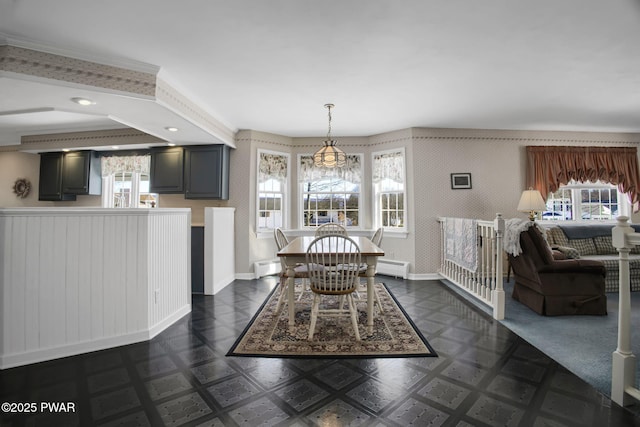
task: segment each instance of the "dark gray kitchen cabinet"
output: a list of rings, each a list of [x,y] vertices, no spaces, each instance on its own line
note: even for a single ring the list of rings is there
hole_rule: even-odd
[[[76,200],[76,196],[71,194],[64,194],[62,188],[64,152],[55,152],[51,153],[40,153],[39,191],[38,196],[39,201],[51,201]]]
[[[100,159],[96,152],[89,150],[85,151],[40,153],[39,201],[61,201],[76,200],[76,195],[101,195],[101,174]]]
[[[101,165],[99,156],[93,151],[76,151],[64,153],[62,173],[62,191],[64,194],[85,195],[100,195],[102,183],[101,178]]]
[[[220,145],[195,146],[185,147],[184,178],[186,199],[218,199],[227,200],[229,197],[229,167],[230,147],[221,143]]]
[[[183,171],[184,151],[182,147],[172,147],[168,148],[151,149],[150,177],[150,192],[162,194],[183,193],[184,189]]]

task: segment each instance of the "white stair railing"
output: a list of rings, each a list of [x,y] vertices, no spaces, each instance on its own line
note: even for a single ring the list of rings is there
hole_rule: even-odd
[[[631,311],[630,288],[629,253],[634,246],[640,245],[640,233],[636,233],[634,229],[628,223],[629,217],[621,216],[617,218],[618,224],[612,229],[612,243],[619,253],[619,305],[618,328],[618,340],[617,347],[612,356],[612,382],[611,397],[613,401],[622,406],[632,405],[635,401],[640,401],[640,391],[635,384],[636,370],[636,358],[631,349],[631,324],[630,315]]]
[[[445,228],[446,218],[439,218],[441,229],[441,259],[439,271],[440,275],[467,293],[473,296],[493,309],[493,317],[498,320],[504,319],[505,297],[503,283],[503,237],[506,223],[499,212],[493,221],[477,220],[477,234],[478,238],[476,243],[478,252],[478,268],[474,271],[461,266],[447,259],[445,252]]]

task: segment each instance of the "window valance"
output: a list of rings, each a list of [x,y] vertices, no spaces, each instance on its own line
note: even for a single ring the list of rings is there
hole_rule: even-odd
[[[265,153],[259,153],[259,182],[264,183],[270,179],[274,179],[281,182],[286,182],[288,166],[288,156],[275,154]]]
[[[149,174],[150,168],[150,155],[134,155],[130,156],[105,156],[101,157],[101,164],[102,176],[105,177],[115,173],[126,172],[136,172]]]
[[[635,212],[640,211],[640,173],[638,167],[637,151],[636,147],[579,147],[557,146],[527,146],[527,186],[539,190],[545,200],[549,193],[557,191],[560,184],[567,184],[573,179],[580,182],[590,181],[594,182],[598,180],[618,186],[619,191],[627,194]]]
[[[362,167],[360,155],[347,155],[347,162],[344,167],[328,168],[315,167],[312,155],[301,155],[299,178],[301,182],[311,181],[321,179],[327,177],[339,177],[343,180],[357,184],[361,182],[361,171]]]
[[[396,152],[374,154],[373,158],[372,173],[372,179],[375,184],[386,178],[399,183],[404,183],[404,160],[402,151],[398,151]]]

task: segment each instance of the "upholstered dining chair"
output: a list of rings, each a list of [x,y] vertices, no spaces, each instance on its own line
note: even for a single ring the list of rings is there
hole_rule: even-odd
[[[337,223],[327,223],[318,227],[315,232],[315,237],[334,234],[332,235],[338,234],[346,236],[348,235],[347,229],[343,226]]]
[[[337,317],[342,316],[351,318],[351,322],[354,329],[356,340],[360,340],[357,311],[353,298],[353,294],[359,283],[358,275],[361,259],[361,253],[357,243],[347,236],[335,234],[317,237],[311,242],[307,249],[306,258],[309,275],[309,285],[313,295],[313,301],[311,311],[311,317],[308,340],[313,340],[317,320],[319,316]],[[320,308],[320,304],[324,296],[337,296],[339,301],[333,308],[328,307]],[[316,265],[323,265],[328,267],[323,269],[312,268]],[[347,309],[344,308],[343,297],[347,303]]]
[[[276,307],[276,311],[278,311],[283,303],[286,299],[287,291],[287,285],[288,281],[286,275],[287,266],[283,257],[280,257],[281,267],[279,286],[279,295]],[[274,231],[274,236],[278,251],[279,251],[287,245],[290,242],[281,228],[276,228]],[[305,286],[305,281],[309,277],[306,264],[299,264],[294,268],[295,274],[294,279],[302,279],[303,283],[303,293]],[[298,297],[299,300],[302,295],[302,293]]]

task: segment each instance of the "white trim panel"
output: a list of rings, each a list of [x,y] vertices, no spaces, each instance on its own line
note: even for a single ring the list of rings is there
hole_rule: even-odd
[[[0,369],[148,339],[191,310],[190,209],[114,209],[34,208],[30,209],[0,209],[0,322]]]

